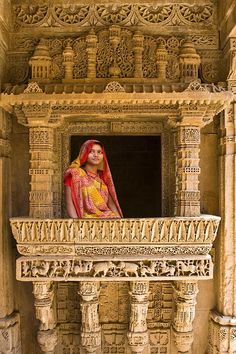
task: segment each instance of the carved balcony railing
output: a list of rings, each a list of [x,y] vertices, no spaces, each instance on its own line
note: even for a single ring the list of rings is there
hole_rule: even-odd
[[[67,281],[100,280],[114,281],[123,280],[188,280],[213,278],[213,265],[210,253],[219,226],[220,218],[216,216],[205,215],[198,217],[169,217],[161,218],[97,220],[81,219],[47,219],[11,218],[12,231],[17,243],[17,249],[22,256],[17,259],[16,275],[19,281]]]

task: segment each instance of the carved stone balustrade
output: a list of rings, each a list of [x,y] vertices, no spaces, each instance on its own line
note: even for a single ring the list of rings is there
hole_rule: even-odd
[[[49,219],[11,218],[11,225],[12,231],[17,243],[17,249],[22,256],[17,259],[17,279],[21,281],[64,281],[103,280],[112,281],[145,279],[150,280],[192,280],[213,278],[213,264],[209,253],[216,235],[220,220],[218,216],[202,215],[198,217],[178,217],[131,219],[109,220],[67,219]]]

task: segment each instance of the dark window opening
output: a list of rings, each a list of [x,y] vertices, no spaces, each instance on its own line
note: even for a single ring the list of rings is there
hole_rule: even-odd
[[[119,202],[125,218],[129,218],[154,217],[161,216],[161,203],[162,199],[161,190],[161,136],[71,136],[71,160],[75,159],[78,155],[81,146],[87,139],[96,139],[100,141],[104,144],[113,178]]]

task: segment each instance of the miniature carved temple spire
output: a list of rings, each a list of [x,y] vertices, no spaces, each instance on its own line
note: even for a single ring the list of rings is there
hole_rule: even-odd
[[[148,297],[149,283],[141,281],[130,282],[130,297],[131,309],[130,315],[129,330],[127,334],[129,346],[130,346],[132,353],[136,354],[137,353],[142,353],[147,346],[149,342],[149,338],[147,326]]]
[[[86,39],[87,46],[86,50],[87,54],[87,66],[88,64],[87,71],[87,77],[90,78],[96,78],[96,64],[97,48],[97,44],[98,40],[97,36],[94,31],[95,30],[91,30],[87,36]]]
[[[72,48],[71,44],[71,40],[68,40],[65,48],[63,52],[63,65],[65,68],[65,77],[64,75],[65,80],[72,80],[73,78],[74,57],[75,55],[74,51]]]
[[[156,54],[157,75],[157,78],[162,81],[165,81],[166,79],[166,69],[168,61],[168,52],[164,44],[160,43],[157,49]]]
[[[134,46],[133,51],[134,49],[135,66],[134,77],[143,77],[142,59],[142,55],[144,48],[144,38],[143,34],[139,31],[136,31],[133,37]]]
[[[99,321],[98,307],[99,303],[99,282],[80,282],[80,286],[79,293],[81,297],[82,326],[81,327],[81,343],[82,347],[86,350],[86,353],[96,353],[97,349],[101,347],[101,327]]]
[[[54,290],[52,282],[33,282],[33,292],[35,300],[34,303],[35,307],[36,317],[40,322],[40,325],[37,337],[39,345],[43,353],[48,354],[53,354],[57,343],[57,336],[56,323],[54,318],[54,314],[52,306],[54,295]]]
[[[32,79],[33,81],[42,82],[48,82],[50,81],[51,69],[51,64],[52,60],[49,51],[48,47],[45,40],[41,39],[35,50],[33,55],[30,60],[29,63],[32,68]]]
[[[184,82],[188,83],[198,78],[198,70],[201,60],[200,62],[200,57],[197,53],[193,43],[189,40],[186,40],[183,45],[181,49],[179,58],[180,66],[180,73],[181,81]]]

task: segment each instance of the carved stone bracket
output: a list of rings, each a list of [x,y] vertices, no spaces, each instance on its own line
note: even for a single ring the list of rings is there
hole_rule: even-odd
[[[52,305],[54,295],[53,282],[42,282],[34,281],[33,284],[33,292],[35,300],[34,303],[35,307],[36,317],[40,321],[40,325],[37,337],[39,345],[43,353],[47,354],[51,353],[53,354],[55,347],[57,343],[57,332]]]
[[[148,297],[149,283],[147,282],[136,281],[130,283],[130,300],[131,306],[130,315],[129,330],[127,334],[128,342],[131,349],[132,353],[142,353],[149,344],[149,338],[146,319],[147,321],[148,301]]]
[[[101,347],[101,327],[99,321],[98,309],[99,301],[99,282],[91,282],[87,281],[85,282],[81,282],[80,285],[79,293],[82,299],[81,302],[82,324],[81,329],[81,343],[82,347],[86,350],[86,353],[93,353],[97,351],[97,349]]]
[[[193,331],[193,326],[192,326],[195,315],[196,298],[198,291],[198,286],[196,281],[181,281],[179,282],[175,282],[173,286],[174,292],[174,297],[176,309],[173,323],[173,327],[175,338],[176,345],[179,353],[185,353],[189,351],[191,347],[194,338]]]

